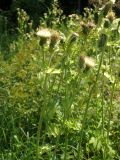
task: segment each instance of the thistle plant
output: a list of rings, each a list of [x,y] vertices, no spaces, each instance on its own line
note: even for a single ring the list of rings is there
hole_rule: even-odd
[[[38,29],[33,29],[29,17],[23,10],[18,9],[18,28],[17,37],[2,33],[0,43],[0,86],[0,159],[18,160],[25,159],[40,160],[44,159],[48,160],[53,159],[75,160],[86,159],[102,159],[107,160],[120,159],[119,146],[119,141],[120,137],[119,130],[119,116],[120,112],[119,107],[120,102],[119,98],[120,78],[119,74],[120,54],[120,46],[119,34],[120,20],[116,18],[111,8],[111,1],[110,6],[105,12],[105,5],[98,13],[98,19],[100,18],[100,23],[94,24],[94,12],[89,12],[89,18],[76,15],[71,15],[63,19],[62,15],[57,13],[57,8],[42,18]],[[4,51],[9,52],[9,59],[4,60]],[[5,43],[9,50],[2,44]]]

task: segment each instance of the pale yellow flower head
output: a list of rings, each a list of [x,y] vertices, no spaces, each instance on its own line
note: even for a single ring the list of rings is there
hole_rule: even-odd
[[[52,34],[50,30],[48,29],[41,29],[37,31],[36,35],[43,38],[47,38],[46,39],[51,37]]]
[[[81,67],[92,68],[96,66],[95,60],[92,58],[87,56],[81,55],[80,56],[80,60],[79,58],[80,64]]]

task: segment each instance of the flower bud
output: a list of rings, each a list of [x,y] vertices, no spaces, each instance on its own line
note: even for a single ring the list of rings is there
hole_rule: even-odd
[[[101,34],[99,39],[98,46],[100,48],[106,47],[105,46],[107,42],[107,35],[105,34]]]
[[[77,39],[78,37],[79,39],[79,34],[75,32],[71,34],[73,35],[70,36],[69,42],[70,44],[76,41]]]
[[[112,5],[114,4],[110,1],[106,3],[102,10],[104,16],[105,16],[109,13],[108,12],[112,10]]]
[[[104,27],[107,28],[109,28],[111,23],[110,22],[108,19],[105,19],[104,23]]]

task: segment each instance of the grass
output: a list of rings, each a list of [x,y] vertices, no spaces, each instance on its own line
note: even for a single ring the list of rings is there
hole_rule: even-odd
[[[77,160],[81,159],[86,160],[119,160],[120,158],[119,148],[120,134],[120,111],[119,107],[120,99],[120,66],[120,52],[119,48],[120,44],[119,35],[119,26],[120,20],[116,17],[111,23],[108,18],[103,17],[98,24],[94,22],[94,14],[89,12],[88,17],[82,17],[75,15],[70,16],[64,20],[64,16],[56,18],[56,12],[49,13],[49,15],[45,15],[45,18],[41,20],[41,27],[50,29],[51,33],[57,34],[47,40],[36,36],[37,31],[33,29],[28,17],[24,11],[19,10],[18,19],[18,33],[13,35],[10,34],[6,28],[5,32],[1,32],[0,51],[0,110],[0,160]],[[94,59],[95,63],[95,67],[89,66],[80,60],[80,56],[87,57]],[[108,25],[105,24],[107,19],[108,24]]]

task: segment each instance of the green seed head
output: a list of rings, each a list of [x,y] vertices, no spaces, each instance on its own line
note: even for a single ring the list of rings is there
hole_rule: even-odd
[[[100,48],[106,47],[105,46],[107,42],[107,35],[105,34],[101,34],[99,39],[98,46]]]
[[[110,1],[108,2],[107,2],[103,8],[102,12],[103,10],[103,14],[105,17],[108,13],[108,12],[112,10],[113,3]]]

